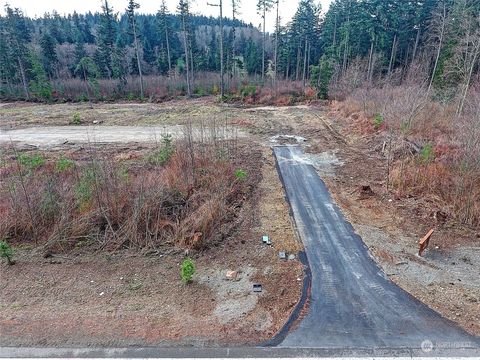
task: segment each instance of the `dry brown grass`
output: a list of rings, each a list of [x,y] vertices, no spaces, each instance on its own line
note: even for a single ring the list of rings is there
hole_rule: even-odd
[[[391,162],[390,180],[399,196],[411,196],[427,198],[435,206],[461,222],[476,227],[480,225],[480,93],[474,85],[468,97],[464,113],[456,116],[456,101],[441,102],[433,100],[427,93],[424,86],[413,84],[405,84],[400,86],[386,85],[380,88],[355,88],[344,101],[334,104],[335,109],[344,117],[349,118],[354,130],[363,134],[377,133],[384,142],[383,150],[387,151],[384,144],[393,141],[394,145],[393,154],[387,154]],[[417,148],[399,149],[409,143],[416,144]],[[382,124],[378,123],[377,119],[382,119]]]
[[[309,101],[315,100],[317,96],[315,89],[308,86],[304,87],[301,81],[290,81],[280,80],[275,84],[262,84],[255,82],[250,82],[244,81],[241,87],[235,92],[231,92],[230,101],[237,102],[241,102],[250,105],[288,106]],[[248,92],[244,90],[248,88]]]
[[[52,156],[45,158],[41,155],[28,155],[12,152],[5,154],[0,171],[0,238],[14,244],[42,245],[50,251],[69,251],[75,248],[86,246],[98,249],[114,250],[122,248],[157,248],[168,244],[185,248],[204,248],[223,239],[233,228],[237,210],[250,195],[258,180],[254,175],[240,179],[235,174],[238,166],[244,166],[248,175],[250,168],[235,157],[236,151],[232,146],[226,147],[219,142],[215,145],[211,144],[195,145],[195,149],[191,149],[192,144],[179,144],[166,162],[162,161],[157,149],[136,160],[115,160],[113,154],[94,149],[73,160],[58,159]],[[34,165],[30,159],[43,159]],[[62,161],[69,166],[61,167]]]

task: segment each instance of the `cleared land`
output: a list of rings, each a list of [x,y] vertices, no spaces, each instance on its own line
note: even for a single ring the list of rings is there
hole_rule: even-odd
[[[296,240],[269,145],[271,137],[280,134],[300,135],[307,139],[308,160],[316,164],[338,204],[389,276],[403,288],[471,333],[480,335],[480,288],[475,275],[480,272],[480,242],[475,231],[452,222],[440,226],[430,217],[431,209],[420,200],[392,198],[385,190],[385,161],[376,149],[375,139],[350,135],[347,124],[328,116],[328,107],[314,106],[245,108],[220,105],[211,100],[169,102],[165,104],[100,104],[95,106],[66,104],[52,105],[8,104],[0,108],[0,128],[9,130],[38,126],[71,126],[74,114],[79,112],[82,126],[95,123],[99,128],[108,125],[146,125],[157,127],[181,125],[187,122],[206,126],[214,119],[217,124],[236,125],[249,135],[238,140],[238,147],[248,147],[241,157],[251,160],[249,175],[259,177],[252,194],[243,204],[237,215],[235,231],[211,248],[191,253],[197,264],[197,275],[192,285],[186,286],[179,281],[179,264],[184,257],[183,250],[168,248],[142,253],[132,250],[90,253],[87,248],[71,253],[43,257],[29,246],[17,249],[17,264],[11,267],[1,264],[0,330],[3,345],[36,345],[207,344],[255,344],[274,335],[285,322],[299,298],[302,270],[300,262],[278,260],[278,251],[295,252],[302,248]],[[136,161],[149,153],[151,145],[130,143],[109,145],[118,160]],[[47,152],[53,156],[85,157],[85,144],[59,144]],[[423,259],[416,256],[418,239],[432,226],[438,226],[430,247]],[[224,279],[226,270],[239,270],[239,282],[230,282]],[[271,235],[273,247],[262,246],[260,239],[263,234]],[[261,294],[252,294],[251,287],[254,282],[262,283],[264,290]],[[20,148],[27,153],[46,152],[24,144]],[[367,196],[361,191],[363,185],[369,185],[373,192]],[[8,154],[8,142],[2,151]]]
[[[0,129],[0,144],[17,143],[26,144],[40,148],[46,148],[54,146],[81,144],[92,143],[97,144],[134,142],[145,143],[157,143],[161,141],[161,134],[170,134],[174,139],[183,137],[184,128],[180,125],[173,125],[160,127],[132,126],[96,126],[69,126],[33,127],[25,129],[17,129],[4,131]],[[219,140],[228,139],[235,137],[243,137],[244,133],[228,129],[216,129],[216,135]],[[202,135],[198,128],[194,130],[194,140],[200,140]]]

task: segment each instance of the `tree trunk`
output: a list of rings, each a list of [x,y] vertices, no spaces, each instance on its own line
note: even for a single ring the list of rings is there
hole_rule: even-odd
[[[220,54],[221,62],[220,60],[221,66],[221,95],[222,99],[224,98],[225,94],[224,71],[224,52],[223,43],[224,45],[223,38],[223,18],[222,20],[223,15],[222,0],[219,0],[220,14]]]
[[[88,99],[89,99],[89,103],[91,103],[91,101],[89,89],[87,77],[87,73],[86,72],[85,66],[82,65],[83,72],[83,76],[86,90]]]
[[[308,43],[308,49],[307,62],[306,79],[309,80],[310,78],[310,68],[311,50],[311,45],[312,44]]]
[[[190,64],[191,80],[191,84],[192,88],[194,87],[195,77],[195,73],[193,55],[193,48],[191,40],[190,40],[189,44]],[[190,34],[190,36],[195,36],[195,34]]]
[[[232,18],[233,22],[232,29],[232,45],[231,43],[232,49],[232,55],[231,74],[232,77],[236,75],[235,73],[236,71],[236,59],[235,61],[236,54],[235,49],[236,29],[235,25],[236,15],[236,6],[235,1],[237,0],[232,0]]]
[[[168,30],[166,24],[165,27],[165,36],[166,42],[167,54],[169,70],[169,75],[170,75],[172,70],[171,59],[170,49],[169,40]]]
[[[23,63],[20,57],[18,57],[18,60],[20,71],[22,82],[23,85],[26,98],[28,100],[30,97],[28,89],[28,85],[27,85],[25,72]]]
[[[417,51],[420,38],[421,32],[420,27],[419,27],[416,38],[413,50],[412,56],[411,65],[414,63],[416,56]]]
[[[305,38],[304,51],[303,71],[302,79],[303,87],[307,86],[306,85],[307,67],[308,48],[308,42],[307,38]]]
[[[367,73],[367,80],[370,85],[372,81],[373,65],[373,54],[375,37],[373,37],[371,43],[369,54],[369,59]]]
[[[468,94],[469,87],[473,73],[477,60],[477,58],[480,52],[480,39],[477,39],[478,42],[474,49],[474,52],[472,56],[470,67],[468,74],[465,80],[463,92],[461,101],[457,110],[457,116],[459,116],[463,113],[463,109],[465,104],[466,98]]]
[[[437,52],[433,70],[430,80],[429,85],[427,90],[427,94],[430,92],[437,69],[442,47],[443,45],[443,41],[445,29],[446,15],[446,5],[444,2],[442,22],[440,37]]]
[[[287,61],[285,77],[286,80],[289,80],[290,70],[290,62],[291,58],[290,55],[290,50],[287,58]]]
[[[185,21],[185,17],[183,14],[182,19],[183,36],[184,42],[184,48],[185,58],[186,70],[187,94],[190,98],[192,94],[191,92],[190,75],[190,66],[189,61],[190,63],[189,49],[189,45],[187,37],[187,33]]]
[[[275,46],[274,73],[274,80],[275,90],[276,88],[277,80],[278,62],[278,58],[279,38],[279,30],[280,26],[279,21],[279,1],[281,0],[277,0],[276,3],[276,33],[275,42]]]
[[[397,36],[395,33],[392,46],[391,53],[388,70],[388,76],[391,74],[393,67],[395,59],[396,47],[397,40]]]
[[[343,74],[345,74],[347,69],[348,51],[348,33],[347,35],[347,41],[345,42],[343,58],[342,71]]]
[[[296,81],[300,80],[299,79],[300,65],[300,61],[301,49],[300,44],[297,49],[297,55],[296,72]]]
[[[263,5],[263,32],[262,51],[262,81],[264,80],[265,70],[265,56],[266,38],[266,24],[265,26],[266,18],[266,5],[264,0]]]
[[[349,48],[349,44],[350,24],[350,9],[349,7],[347,18],[347,25],[348,25],[346,34],[344,50],[343,61],[342,69],[342,73],[345,74],[347,69],[348,56]]]
[[[134,43],[137,60],[137,64],[139,72],[140,82],[141,97],[144,98],[144,92],[143,77],[141,63],[139,48],[138,40],[136,32],[136,23],[134,17],[132,20],[133,33],[134,39]]]
[[[337,24],[337,13],[335,13],[335,22],[334,26],[333,41],[333,47],[336,48],[336,40]]]

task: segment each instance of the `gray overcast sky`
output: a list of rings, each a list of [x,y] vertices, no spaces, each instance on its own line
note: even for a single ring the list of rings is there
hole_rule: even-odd
[[[55,9],[58,13],[62,14],[71,13],[75,10],[79,13],[84,13],[89,11],[94,12],[100,10],[102,0],[7,0],[12,7],[17,7],[23,10],[25,14],[31,17],[40,16]],[[241,13],[240,17],[246,22],[257,26],[261,23],[261,19],[256,13],[256,6],[257,0],[241,0]],[[197,14],[201,14],[218,16],[218,9],[213,7],[207,6],[207,2],[213,3],[218,2],[215,0],[195,0],[192,4],[192,11]],[[284,24],[290,20],[294,14],[299,0],[280,0],[282,24]],[[160,6],[161,0],[136,0],[141,5],[140,12],[147,13],[156,13]],[[109,0],[109,2],[116,12],[123,12],[127,5],[128,0]],[[274,27],[274,19],[275,15],[273,11],[267,18],[267,29],[272,30]],[[230,0],[224,0],[225,16],[231,17],[231,11]],[[171,13],[175,11],[178,0],[167,0],[168,8]],[[321,3],[324,12],[328,9],[328,5],[332,0],[316,0],[316,3]]]

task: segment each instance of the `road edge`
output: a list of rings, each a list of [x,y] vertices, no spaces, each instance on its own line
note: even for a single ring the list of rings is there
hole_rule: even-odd
[[[300,298],[290,315],[287,321],[277,333],[271,339],[261,343],[257,346],[266,347],[275,347],[281,344],[288,334],[290,330],[296,323],[300,319],[302,311],[307,308],[308,301],[311,295],[311,271],[307,255],[305,251],[300,251],[297,255],[304,268],[304,276],[302,289]],[[274,145],[271,149],[275,163],[275,167],[283,189],[285,201],[288,203],[290,218],[292,222],[294,233],[297,239],[303,243],[303,241],[300,236],[295,219],[293,215],[293,209],[286,193],[284,180],[279,167],[277,157],[274,150]]]

